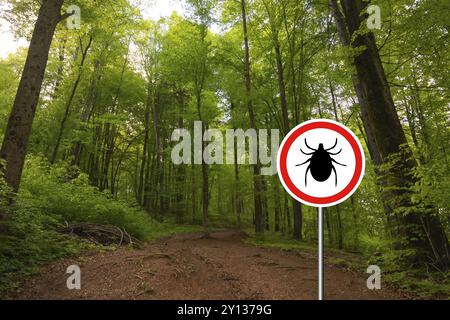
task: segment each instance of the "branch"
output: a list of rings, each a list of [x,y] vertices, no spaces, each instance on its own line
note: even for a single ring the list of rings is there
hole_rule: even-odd
[[[60,22],[66,19],[75,14],[75,10],[74,10],[70,13],[67,12],[61,15],[60,16],[58,23],[59,22]]]

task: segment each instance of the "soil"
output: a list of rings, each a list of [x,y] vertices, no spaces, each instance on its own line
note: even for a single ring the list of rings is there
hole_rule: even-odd
[[[243,232],[229,230],[213,233],[207,238],[202,233],[191,234],[178,234],[146,245],[141,249],[123,247],[116,250],[93,252],[77,257],[61,260],[43,268],[38,276],[26,279],[12,298],[25,299],[219,299],[317,299],[317,258],[315,254],[299,251],[288,251],[276,248],[259,247],[243,241],[246,236]],[[407,299],[408,297],[394,289],[383,286],[381,290],[369,290],[366,286],[367,274],[362,271],[358,273],[330,264],[325,258],[325,299]],[[68,290],[66,286],[67,277],[66,268],[73,263],[81,267],[81,290]]]

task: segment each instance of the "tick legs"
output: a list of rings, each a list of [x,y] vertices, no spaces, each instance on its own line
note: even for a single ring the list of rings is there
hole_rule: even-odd
[[[335,153],[328,152],[329,155],[337,155],[341,153],[342,149],[337,152]]]
[[[347,167],[346,166],[345,164],[342,164],[333,159],[331,159],[332,161],[333,162],[339,165]]]
[[[302,149],[299,150],[305,155],[311,155],[315,153],[313,152],[309,153],[305,153]]]
[[[311,160],[311,158],[309,159],[304,162],[300,164],[296,165],[296,167],[299,166],[303,165],[307,163]]]
[[[337,186],[337,175],[335,167],[332,165],[332,169],[335,175],[335,186]]]
[[[336,139],[334,145],[330,148],[324,150],[327,151],[331,150],[336,147],[338,141],[336,137]]]
[[[304,141],[307,148],[313,151],[317,151],[317,150],[310,147],[307,143],[307,141],[305,137]]]
[[[307,175],[310,169],[310,166],[308,166],[305,174],[305,186],[307,186]]]

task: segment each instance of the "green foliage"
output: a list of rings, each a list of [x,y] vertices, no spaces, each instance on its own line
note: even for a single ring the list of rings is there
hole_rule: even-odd
[[[16,205],[11,211],[11,234],[0,243],[2,286],[7,286],[15,274],[29,274],[41,264],[77,251],[86,245],[56,232],[65,223],[90,222],[117,225],[145,241],[170,233],[200,229],[184,225],[174,227],[172,221],[201,223],[204,180],[201,165],[177,166],[170,162],[173,129],[183,128],[193,133],[192,122],[201,118],[209,128],[249,128],[248,101],[252,100],[257,128],[280,128],[282,121],[280,94],[283,85],[291,126],[314,117],[334,119],[349,126],[365,144],[367,163],[364,180],[353,197],[337,207],[326,209],[325,238],[327,247],[360,252],[385,268],[395,282],[412,284],[419,274],[408,270],[425,266],[399,264],[418,254],[408,248],[410,239],[397,239],[403,225],[394,222],[411,214],[430,214],[427,205],[432,204],[445,232],[450,236],[449,190],[450,186],[449,149],[450,134],[448,96],[450,60],[448,54],[448,3],[444,0],[376,0],[382,11],[382,29],[374,31],[393,101],[411,152],[391,156],[383,166],[376,166],[370,161],[366,128],[354,89],[352,60],[363,48],[350,49],[339,45],[338,33],[328,7],[314,1],[286,1],[260,0],[246,1],[250,62],[251,94],[247,95],[244,73],[244,44],[240,1],[187,0],[185,18],[175,13],[158,21],[146,21],[130,0],[108,1],[74,0],[83,13],[81,30],[69,30],[60,22],[54,37],[28,148],[28,158]],[[207,170],[209,225],[218,227],[237,226],[237,215],[240,207],[240,225],[246,229],[254,224],[254,194],[252,167],[245,165],[208,165]],[[302,205],[304,242],[293,241],[292,204],[276,177],[264,177],[263,204],[267,220],[267,234],[251,243],[309,251],[317,238],[317,212]],[[20,77],[25,50],[0,61],[0,136],[4,131]],[[29,37],[39,8],[38,1],[0,0],[0,5],[10,5],[2,14],[12,24],[15,35]],[[51,156],[71,93],[75,89],[57,157],[65,160],[50,166],[45,159]],[[410,174],[415,182],[411,186],[395,180],[397,170],[410,161],[419,163]],[[421,280],[423,291],[435,291],[436,272],[429,270]],[[80,69],[82,48],[91,35],[93,40],[84,64]],[[0,199],[7,198],[10,191],[0,178]],[[417,222],[412,235],[423,233]],[[80,80],[76,89],[73,84],[79,75]],[[218,24],[222,32],[213,32]],[[156,223],[150,215],[164,222]],[[399,244],[404,250],[394,250]],[[368,32],[363,23],[362,33]]]
[[[7,235],[0,236],[0,293],[5,290],[13,289],[17,284],[17,280],[29,275],[37,273],[41,265],[66,256],[74,254],[83,249],[87,249],[93,246],[73,237],[61,234],[54,230],[62,225],[57,219],[48,215],[39,208],[34,207],[19,200],[8,224],[9,229]]]
[[[127,203],[113,199],[106,193],[101,192],[96,188],[89,185],[87,176],[79,171],[77,167],[71,166],[64,162],[51,166],[41,157],[29,157],[25,167],[21,193],[19,198],[23,205],[33,208],[37,208],[56,218],[59,223],[89,222],[114,225],[123,228],[131,234],[141,239],[145,239],[151,234],[152,226],[156,224],[149,215],[138,209],[130,207]]]
[[[385,250],[381,253],[368,257],[367,263],[377,265],[381,268],[384,282],[394,285],[403,291],[427,298],[450,299],[450,288],[449,275],[439,270],[435,269],[430,265],[420,265],[413,267],[406,267],[398,262],[399,260],[404,261],[411,260],[415,255],[414,250],[408,249],[402,250]]]
[[[0,238],[0,291],[13,288],[16,284],[16,280],[28,275],[36,273],[41,265],[62,257],[74,254],[83,249],[93,248],[92,244],[85,242],[74,236],[65,235],[58,232],[67,223],[88,222],[113,225],[123,228],[133,235],[143,240],[153,239],[171,232],[170,225],[161,225],[153,221],[147,213],[131,207],[124,202],[112,199],[88,184],[86,176],[80,173],[78,169],[63,162],[51,167],[42,157],[34,157],[30,156],[27,160],[20,192],[16,200],[16,204],[11,208],[8,223],[8,233]],[[9,191],[0,178],[0,190],[3,195]],[[181,226],[178,230],[184,230]]]

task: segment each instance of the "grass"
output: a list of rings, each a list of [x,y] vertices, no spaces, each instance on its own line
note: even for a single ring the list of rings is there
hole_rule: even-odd
[[[75,236],[61,234],[51,230],[41,230],[44,232],[34,233],[30,234],[26,237],[9,236],[2,239],[0,247],[0,297],[5,296],[19,287],[20,281],[29,276],[37,275],[43,266],[52,262],[60,259],[83,254],[90,251],[113,250],[117,249],[116,245],[106,246],[96,245]],[[170,222],[160,223],[155,222],[151,231],[148,235],[144,237],[146,242],[151,242],[171,235],[183,233],[202,232],[203,226],[185,224],[177,225]]]
[[[117,200],[95,188],[90,186],[85,175],[78,173],[77,169],[64,164],[50,166],[43,159],[36,157],[31,157],[27,162],[20,192],[16,199],[15,207],[1,207],[11,212],[8,222],[9,232],[0,236],[0,296],[4,293],[17,288],[19,281],[25,277],[37,274],[43,265],[59,259],[79,254],[87,250],[114,249],[114,246],[106,247],[98,246],[72,235],[63,234],[59,232],[66,224],[85,222],[112,225],[125,229],[130,234],[143,241],[150,241],[177,233],[195,232],[203,230],[201,226],[191,225],[179,225],[169,221],[162,223],[155,220],[146,212],[123,201]],[[0,194],[5,185],[0,184]]]
[[[450,285],[448,281],[448,275],[440,273],[414,269],[403,269],[389,261],[385,254],[374,260],[373,257],[367,254],[359,254],[351,253],[333,248],[325,247],[324,252],[325,258],[327,262],[341,268],[352,270],[359,273],[364,273],[369,265],[374,264],[378,264],[382,271],[382,282],[391,287],[396,288],[406,293],[410,293],[419,298],[430,299],[450,299]],[[261,236],[257,235],[250,229],[245,231],[251,236],[245,242],[258,246],[265,247],[277,248],[288,251],[310,255],[314,258],[317,254],[317,244],[309,242],[295,240],[277,233],[265,234]]]
[[[165,222],[159,224],[159,226],[155,229],[146,237],[146,241],[153,241],[169,236],[176,234],[200,232],[204,230],[203,226],[198,225],[184,224],[175,224],[171,222]]]

